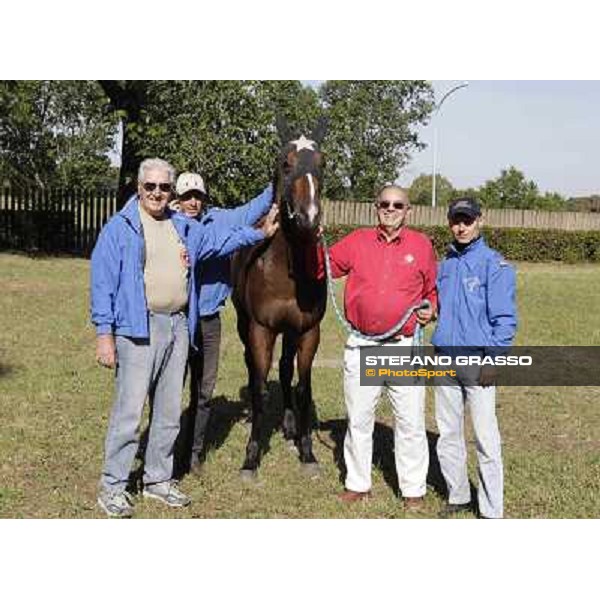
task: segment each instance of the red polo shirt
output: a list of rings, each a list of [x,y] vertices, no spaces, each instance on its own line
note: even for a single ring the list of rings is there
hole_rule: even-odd
[[[387,331],[400,321],[408,309],[426,299],[430,301],[433,307],[437,307],[436,275],[437,271],[437,262],[431,242],[424,234],[404,227],[397,238],[389,243],[379,228],[361,229],[348,235],[330,248],[330,261],[334,278],[347,276],[344,300],[346,318],[357,330],[369,335],[377,335]],[[417,318],[414,314],[401,331],[404,336],[413,336]],[[319,279],[325,276],[323,248],[319,246],[317,274]]]

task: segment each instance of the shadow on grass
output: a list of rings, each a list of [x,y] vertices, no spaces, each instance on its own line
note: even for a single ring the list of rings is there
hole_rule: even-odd
[[[91,254],[91,249],[87,251],[78,250],[80,251],[59,249],[53,250],[43,250],[35,247],[19,249],[14,248],[0,247],[0,254],[5,255],[16,256],[40,260],[51,260],[59,258],[73,258],[78,259],[85,258],[89,258]]]
[[[241,387],[239,393],[240,400],[232,400],[223,395],[212,399],[209,419],[206,436],[206,443],[199,461],[204,462],[208,455],[219,450],[226,442],[229,437],[234,426],[241,421],[247,422],[247,438],[249,438],[251,429],[249,393],[247,387]],[[275,432],[280,429],[283,417],[283,401],[280,383],[274,381],[267,382],[268,399],[264,407],[264,416],[260,442],[261,450],[261,459],[271,450],[270,441]],[[196,407],[188,404],[182,413],[180,434],[176,443],[174,476],[179,479],[189,473],[193,439],[193,427],[195,420]],[[241,454],[239,458],[240,468],[243,463],[245,456]],[[143,436],[147,443],[147,430]]]
[[[394,451],[394,431],[390,426],[376,421],[374,433],[373,456],[373,467],[380,470],[386,483],[396,496],[400,495],[395,464]],[[323,422],[319,425],[319,432],[328,432],[334,444],[333,448],[319,439],[322,443],[332,451],[334,461],[338,469],[340,484],[344,484],[346,476],[346,468],[343,453],[344,440],[347,427],[347,420],[336,419]],[[427,431],[427,437],[430,457],[427,478],[427,483],[437,495],[443,498],[447,498],[447,488],[441,470],[436,450],[436,446],[439,435],[433,432]]]
[[[241,421],[248,421],[247,438],[250,434],[248,389],[244,387],[239,390],[239,400],[232,400],[224,396],[215,397],[211,403],[211,413],[207,431],[207,440],[201,461],[205,461],[209,454],[217,451],[226,443],[234,426]],[[373,466],[381,472],[386,483],[396,496],[400,495],[394,457],[394,432],[392,427],[380,422],[376,422],[374,431]],[[339,473],[339,480],[342,486],[346,476],[346,470],[343,453],[343,448],[347,425],[346,419],[334,419],[319,423],[315,414],[314,419],[314,443],[325,447],[330,450]],[[281,387],[278,382],[271,381],[267,383],[269,396],[264,408],[265,414],[261,439],[261,458],[268,454],[272,437],[281,427],[283,415],[283,407]],[[180,434],[176,443],[174,475],[178,480],[189,473],[192,442],[192,429],[195,417],[195,407],[188,404],[182,414]],[[429,454],[429,465],[426,484],[440,497],[446,500],[448,492],[441,470],[436,448],[439,435],[427,430]],[[149,427],[142,434],[137,457],[141,464],[130,474],[130,483],[128,489],[133,493],[138,493],[141,489],[143,470],[143,458],[147,444]],[[321,437],[322,432],[329,433],[333,446]],[[241,453],[239,458],[240,468],[246,456]],[[472,494],[476,492],[471,482]]]
[[[11,374],[14,370],[12,366],[0,362],[0,378],[5,377]]]

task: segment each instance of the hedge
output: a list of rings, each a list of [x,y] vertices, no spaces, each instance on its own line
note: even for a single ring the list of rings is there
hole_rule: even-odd
[[[600,262],[600,231],[572,231],[511,228],[483,228],[482,232],[489,246],[501,253],[507,260],[533,262],[564,262],[568,263],[587,262]],[[443,226],[413,226],[414,229],[421,231],[430,237],[438,256],[443,257],[452,238],[449,229]],[[344,226],[330,226],[325,229],[325,237],[329,245],[353,231],[357,227],[342,225]]]

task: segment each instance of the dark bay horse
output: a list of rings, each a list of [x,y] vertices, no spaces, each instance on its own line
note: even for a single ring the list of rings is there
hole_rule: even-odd
[[[311,256],[315,256],[321,213],[320,197],[322,186],[324,160],[319,148],[325,132],[325,121],[321,120],[309,138],[302,136],[292,140],[286,130],[277,124],[284,146],[277,161],[274,183],[275,201],[279,208],[280,228],[273,238],[257,246],[240,251],[234,258],[232,267],[233,293],[232,297],[238,318],[238,333],[244,345],[252,407],[252,427],[242,471],[243,478],[252,478],[256,476],[260,460],[260,443],[264,414],[264,404],[267,398],[267,378],[272,361],[274,344],[278,335],[283,335],[279,374],[284,403],[283,432],[285,439],[296,443],[302,467],[310,475],[318,474],[318,463],[313,453],[311,432],[313,411],[311,381],[311,367],[320,339],[320,323],[325,312],[327,295],[325,280],[317,281],[312,273]],[[298,381],[295,397],[291,392],[295,357],[297,357]]]

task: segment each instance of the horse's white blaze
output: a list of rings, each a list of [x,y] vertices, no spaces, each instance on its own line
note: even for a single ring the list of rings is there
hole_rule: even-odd
[[[310,223],[312,224],[318,213],[318,209],[316,203],[315,185],[311,174],[307,174],[306,176],[308,180],[310,192],[310,201],[307,213]]]

